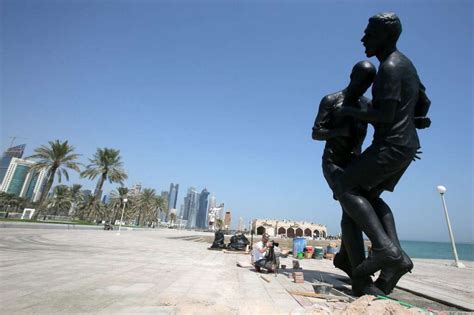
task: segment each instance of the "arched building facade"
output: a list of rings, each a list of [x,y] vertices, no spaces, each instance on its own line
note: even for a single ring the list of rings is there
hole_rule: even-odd
[[[254,219],[252,222],[252,230],[254,234],[259,235],[266,233],[273,237],[278,237],[276,236],[292,238],[297,237],[322,238],[326,238],[327,234],[327,228],[325,225],[302,221],[279,220],[265,219]]]

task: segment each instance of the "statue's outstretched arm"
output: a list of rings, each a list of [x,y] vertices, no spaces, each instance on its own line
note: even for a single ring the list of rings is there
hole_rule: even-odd
[[[389,123],[393,121],[399,101],[395,100],[387,99],[389,100],[377,101],[384,103],[379,105],[381,106],[376,106],[378,109],[371,108],[361,109],[353,107],[345,106],[338,108],[334,111],[334,115],[339,116],[351,116],[359,120],[369,123]]]
[[[325,141],[335,137],[349,137],[350,135],[350,129],[347,125],[347,127],[332,129],[325,128],[321,126],[314,126],[312,130],[312,139],[314,140]]]

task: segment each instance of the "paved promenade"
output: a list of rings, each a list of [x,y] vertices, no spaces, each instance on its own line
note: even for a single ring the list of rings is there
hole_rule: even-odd
[[[297,285],[289,281],[285,274],[279,274],[276,278],[271,275],[266,275],[271,282],[266,282],[257,274],[246,268],[236,267],[236,260],[248,261],[248,256],[206,250],[209,244],[189,240],[198,233],[163,229],[155,230],[125,230],[118,236],[115,231],[0,228],[0,314],[76,314],[80,313],[115,314],[168,314],[183,313],[256,314],[260,313],[271,314],[305,313],[311,310],[285,290]],[[459,290],[473,301],[473,267],[471,263],[449,285],[443,284],[443,275],[429,275],[416,269],[413,275],[420,284],[424,281],[438,282],[450,289]],[[301,260],[306,281],[321,277],[345,284],[328,260]],[[397,291],[395,295],[406,300],[413,295]],[[456,274],[460,271],[445,267],[440,269]],[[300,287],[311,291],[310,283],[306,283]],[[291,266],[291,259],[287,258],[282,261]],[[453,309],[445,306],[435,304],[438,308]],[[453,280],[445,271],[444,277]]]

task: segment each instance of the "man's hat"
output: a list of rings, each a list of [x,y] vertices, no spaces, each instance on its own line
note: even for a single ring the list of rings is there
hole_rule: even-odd
[[[262,238],[270,238],[270,235],[267,233],[263,233],[262,236]]]

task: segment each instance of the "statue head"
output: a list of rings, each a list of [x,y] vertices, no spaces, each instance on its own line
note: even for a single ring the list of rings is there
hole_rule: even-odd
[[[365,51],[367,57],[377,56],[376,55],[393,47],[395,47],[402,30],[402,26],[399,17],[394,13],[380,13],[371,17],[367,26],[364,32],[364,36],[361,40],[366,50]]]
[[[356,63],[353,68],[350,77],[351,80],[349,84],[348,89],[352,95],[359,97],[363,95],[372,84],[376,74],[376,68],[371,62],[367,61],[361,61]]]

